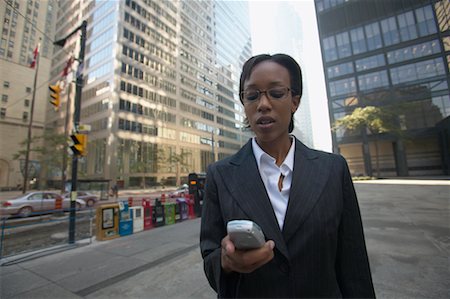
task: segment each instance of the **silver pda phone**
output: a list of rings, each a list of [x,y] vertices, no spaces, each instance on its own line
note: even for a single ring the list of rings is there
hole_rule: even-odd
[[[248,220],[232,220],[227,223],[227,231],[229,236],[231,240],[234,244],[237,249],[252,249],[259,248],[265,244],[265,238],[263,233],[261,229],[257,224],[252,221]]]

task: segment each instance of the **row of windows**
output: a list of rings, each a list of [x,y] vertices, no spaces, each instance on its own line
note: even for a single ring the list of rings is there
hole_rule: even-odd
[[[395,85],[418,80],[426,79],[445,74],[445,66],[442,58],[437,58],[393,68],[389,70],[390,77],[393,85]],[[366,91],[382,87],[389,86],[388,74],[386,70],[379,71],[357,76],[360,91]],[[355,77],[351,77],[329,82],[330,94],[332,97],[336,96],[356,93],[356,82]]]
[[[399,124],[402,130],[409,130],[433,127],[440,121],[450,115],[450,95],[443,95],[430,98],[425,100],[405,102],[384,107],[385,111],[388,111],[387,117],[386,121],[393,121]],[[336,131],[338,139],[339,137],[359,135],[361,133],[343,129]],[[341,118],[347,114],[344,112],[336,112],[334,115],[335,120]],[[352,113],[350,111],[346,113]]]
[[[440,49],[438,40],[433,40],[431,41],[422,43],[391,51],[387,52],[386,57],[389,64],[393,64],[434,54],[439,53]],[[374,56],[366,57],[361,59],[355,60],[354,64],[357,72],[364,71],[374,68],[385,66],[386,62],[384,54],[379,54]],[[350,74],[354,72],[353,62],[346,62],[341,64],[335,65],[327,68],[328,78],[332,78]]]
[[[145,55],[135,50],[124,45],[122,48],[122,54],[136,61],[145,65],[155,71],[165,75],[166,76],[170,78],[175,79],[176,77],[176,71],[166,66],[166,65],[155,60],[150,56]]]
[[[323,44],[325,60],[328,62],[377,49],[387,46],[410,40],[436,33],[437,29],[433,13],[431,5],[427,6],[392,17],[376,22],[334,35],[323,38]]]
[[[216,108],[216,106],[207,100],[197,95],[182,88],[181,89],[181,96],[184,98],[201,106],[203,106],[211,110],[215,110]]]
[[[109,99],[107,98],[86,107],[81,110],[81,117],[83,118],[87,118],[93,115],[101,112],[106,111],[109,109]]]
[[[143,124],[139,122],[127,120],[125,119],[119,118],[118,128],[121,130],[139,133],[142,134],[164,138],[173,140],[176,139],[176,131],[172,129],[161,127],[157,127],[153,125],[149,125]]]
[[[2,119],[6,117],[7,113],[7,108],[3,107],[1,107],[0,110],[0,118],[2,118]],[[22,114],[22,121],[26,122],[27,120],[28,122],[29,112],[24,111]]]
[[[180,105],[180,110],[183,111],[188,112],[193,115],[199,116],[204,119],[211,121],[214,121],[214,115],[212,114],[197,108],[186,104],[181,102]]]
[[[122,99],[120,99],[119,104],[119,110],[134,113],[139,115],[143,115],[150,119],[163,121],[164,122],[176,123],[176,115],[172,113],[159,110],[159,109],[147,107],[140,104],[133,103]]]
[[[160,58],[166,61],[172,65],[175,65],[176,61],[175,62],[175,57],[154,44],[147,41],[144,38],[139,35],[134,33],[126,28],[124,28],[123,33],[123,37],[133,43],[149,51],[151,55],[151,56],[155,56]]]
[[[176,107],[176,100],[170,97],[161,95],[152,91],[137,86],[131,83],[123,81],[121,81],[120,85],[120,89],[123,91],[128,92],[126,93],[137,95],[152,102],[157,104],[161,104],[168,107]]]
[[[152,39],[151,43],[156,42],[159,44],[166,46],[169,50],[170,51],[175,52],[177,47],[175,43],[173,43],[170,39],[165,37],[154,29],[149,27],[132,16],[129,13],[125,12],[125,21],[129,23],[131,25],[147,35]]]
[[[169,26],[164,23],[160,18],[160,16],[163,16],[176,27],[176,20],[168,14],[157,5],[153,1],[149,4],[156,10],[158,17],[157,17],[143,8],[138,4],[135,1],[127,0],[126,5],[134,10],[139,13],[140,16],[154,24],[155,27],[164,30],[171,38],[176,38],[176,32]],[[140,28],[140,21],[136,18],[136,27]],[[143,23],[142,26],[146,26]]]

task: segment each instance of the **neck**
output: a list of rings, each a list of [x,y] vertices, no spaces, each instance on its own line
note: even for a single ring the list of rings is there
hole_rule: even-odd
[[[290,149],[292,143],[292,139],[289,135],[280,142],[267,142],[267,143],[259,141],[256,137],[256,141],[259,146],[268,154],[276,160],[276,164],[279,166],[282,164],[286,157]]]

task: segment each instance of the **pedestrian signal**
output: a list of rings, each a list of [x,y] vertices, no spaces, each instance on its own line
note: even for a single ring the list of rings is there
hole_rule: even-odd
[[[87,135],[85,134],[74,134],[70,136],[73,142],[73,145],[70,146],[70,148],[75,156],[86,156],[87,152]]]
[[[51,91],[50,98],[51,96],[50,103],[54,106],[55,110],[58,110],[60,106],[60,99],[61,87],[58,85],[49,85],[49,90]]]

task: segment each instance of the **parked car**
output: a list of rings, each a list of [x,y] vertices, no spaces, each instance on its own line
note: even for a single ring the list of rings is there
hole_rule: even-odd
[[[96,204],[99,199],[99,197],[98,196],[86,191],[77,191],[77,198],[82,200],[85,202],[87,207],[92,207]],[[70,198],[70,193],[64,193],[63,196],[65,198]]]
[[[70,210],[70,198],[64,198],[60,195],[56,193],[50,192],[30,192],[30,193],[5,201],[2,204],[0,213],[1,215],[27,217],[33,215],[53,212],[55,209],[56,199],[62,199],[62,209],[66,211]],[[76,210],[86,207],[86,203],[81,199],[76,199]]]
[[[184,184],[174,191],[170,193],[169,192],[169,196],[174,197],[178,196],[182,196],[186,194],[189,194],[189,186],[186,184]]]

